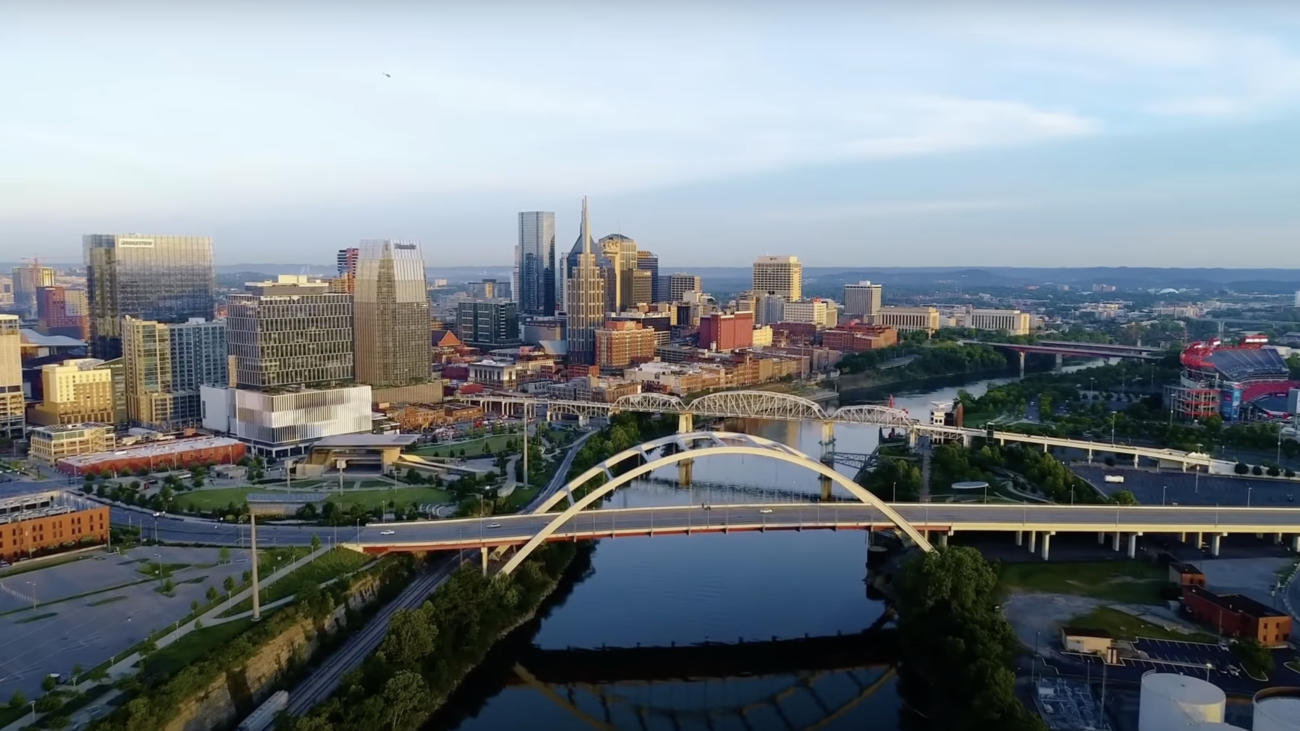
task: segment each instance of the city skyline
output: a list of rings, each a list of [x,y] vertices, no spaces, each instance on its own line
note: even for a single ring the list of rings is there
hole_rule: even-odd
[[[109,10],[86,5],[87,25],[68,26],[41,5],[12,10],[0,47],[24,59],[22,74],[3,77],[25,115],[0,123],[0,190],[13,205],[0,212],[0,250],[75,262],[79,233],[89,230],[193,230],[218,240],[218,264],[324,262],[325,254],[380,230],[425,242],[431,259],[452,266],[511,262],[517,211],[569,210],[571,200],[588,192],[600,205],[592,236],[623,232],[676,267],[724,265],[790,249],[795,236],[806,265],[912,266],[942,261],[959,265],[1300,265],[1291,234],[1300,224],[1300,151],[1287,142],[1300,114],[1300,14],[1280,3],[1253,2],[1249,14],[1189,3],[1173,21],[1154,8],[1044,10],[1011,3],[935,14],[825,5],[747,17],[722,5],[683,11],[672,26],[629,9],[516,8],[505,25],[472,8],[377,13],[334,7],[303,29],[296,13],[264,8],[253,25],[215,8],[156,13],[128,2]],[[83,115],[78,110],[124,98],[165,111],[148,119]],[[616,31],[623,51],[593,66],[585,53],[551,51]],[[572,216],[558,216],[555,236],[566,243],[579,226]],[[503,52],[491,60],[476,53],[488,37]],[[120,40],[107,50],[94,43],[106,30]],[[366,108],[400,108],[402,115],[363,115]],[[62,47],[46,42],[56,32],[67,36]]]

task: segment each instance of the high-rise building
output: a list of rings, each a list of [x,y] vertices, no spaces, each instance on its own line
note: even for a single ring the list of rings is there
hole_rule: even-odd
[[[815,325],[818,330],[834,327],[837,323],[837,309],[834,302],[818,298],[810,300],[784,302],[781,321],[789,323],[806,323]]]
[[[337,278],[331,287],[333,291],[349,294],[355,293],[355,284],[357,272],[357,264],[359,256],[359,249],[355,247],[351,247],[338,250],[336,258],[337,272]]]
[[[754,313],[746,311],[731,313],[712,313],[701,318],[697,345],[700,348],[713,351],[726,351],[751,347],[753,343],[754,321]]]
[[[228,382],[226,327],[225,320],[211,321],[196,318],[184,323],[163,323],[129,317],[123,317],[121,335],[124,353],[128,415],[133,423],[162,431],[168,431],[199,426],[202,420],[201,386],[224,386]]]
[[[423,261],[418,243],[387,240],[368,240],[362,242],[357,268],[354,309],[355,373],[357,382],[381,388],[427,383],[430,379],[432,355],[430,333],[431,316]]]
[[[506,348],[521,345],[518,306],[515,302],[462,302],[458,304],[457,335],[461,341],[471,346],[486,349]]]
[[[758,293],[770,293],[783,296],[790,300],[799,300],[802,296],[802,265],[795,256],[760,256],[753,265],[753,292]]]
[[[120,357],[124,351],[122,340],[122,317],[163,323],[185,322],[192,318],[213,318],[215,285],[211,238],[196,236],[161,236],[137,234],[96,234],[83,237],[90,311],[91,349],[93,356],[107,360]]]
[[[64,425],[86,423],[112,424],[116,422],[114,411],[114,379],[112,370],[104,367],[104,361],[92,358],[66,360],[61,363],[44,365],[41,369],[43,400],[32,411],[32,423],[47,425]]]
[[[53,268],[40,266],[36,261],[31,264],[12,269],[12,276],[14,299],[14,306],[25,316],[30,317],[36,315],[38,311],[38,292],[40,288],[54,286],[56,273]]]
[[[20,319],[17,315],[0,314],[0,435],[13,439],[21,438],[25,429],[24,397],[22,372]]]
[[[785,316],[784,310],[788,300],[785,296],[777,294],[755,293],[755,312],[757,324],[762,325],[774,324],[783,320]]]
[[[702,291],[702,281],[699,276],[682,273],[673,273],[667,279],[667,289],[665,301],[674,302],[681,302],[686,291]]]
[[[649,271],[639,269],[631,272],[631,300],[622,307],[626,310],[654,302],[653,274]]]
[[[82,340],[88,339],[89,318],[86,312],[86,300],[84,290],[68,290],[62,286],[50,286],[38,288],[37,304],[38,328],[47,335],[60,335]]]
[[[649,272],[649,299],[642,300],[638,299],[637,304],[655,301],[661,301],[660,294],[659,259],[654,253],[646,250],[637,250],[637,267],[639,271]]]
[[[582,207],[582,218],[579,242],[582,246],[565,287],[567,322],[566,332],[568,360],[573,364],[595,364],[595,351],[594,332],[603,320],[606,301],[605,283],[594,253],[589,221],[588,202],[584,196]]]
[[[608,321],[594,331],[595,357],[595,365],[610,368],[622,368],[637,362],[653,361],[656,344],[656,335],[654,330],[645,328],[639,322],[625,321]]]
[[[606,309],[610,312],[619,312],[635,304],[635,274],[639,269],[639,264],[637,247],[635,240],[621,234],[610,234],[600,239],[597,245],[604,257],[597,264],[602,268],[606,291]]]
[[[518,213],[518,244],[516,250],[517,281],[512,291],[522,313],[532,315],[553,316],[556,310],[558,277],[556,267],[555,236],[555,216],[553,212],[534,211]]]
[[[882,285],[863,280],[856,284],[845,284],[844,289],[844,309],[846,318],[856,318],[868,321],[882,308]]]
[[[354,377],[353,297],[347,294],[329,292],[329,284],[305,276],[281,275],[274,281],[247,283],[245,292],[231,295],[227,302],[227,336],[233,381],[238,388],[267,389],[351,383]]]

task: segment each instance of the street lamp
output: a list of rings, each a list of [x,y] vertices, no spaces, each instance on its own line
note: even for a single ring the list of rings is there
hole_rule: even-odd
[[[1251,492],[1253,489],[1250,485],[1247,488],[1248,493],[1247,498],[1247,507],[1249,508],[1251,504]]]
[[[31,591],[32,607],[36,608],[38,604],[36,593],[36,582],[30,581],[25,582],[31,587]]]
[[[1166,503],[1165,499],[1167,491],[1167,485],[1166,485],[1162,487],[1162,505],[1163,507]]]

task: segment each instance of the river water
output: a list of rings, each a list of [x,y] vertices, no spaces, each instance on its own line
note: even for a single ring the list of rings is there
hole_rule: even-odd
[[[728,671],[727,676],[673,681],[632,651],[621,653],[617,680],[540,676],[526,668],[528,643],[542,650],[656,647],[702,643],[751,643],[862,632],[880,617],[884,605],[868,597],[864,586],[866,543],[861,532],[811,531],[696,535],[600,541],[595,551],[590,572],[514,645],[496,652],[489,665],[425,726],[430,731],[493,731],[585,729],[652,731],[804,729],[893,731],[905,727],[909,714],[899,697],[889,666],[856,667],[842,661],[760,676]],[[611,507],[756,501],[757,497],[709,483],[740,484],[773,491],[762,499],[779,500],[788,492],[819,493],[818,480],[795,465],[753,458],[720,457],[695,463],[692,489],[647,480],[619,492],[606,504]],[[934,401],[952,401],[960,388],[979,396],[991,385],[1015,379],[1011,377],[935,380],[894,391],[894,404],[926,419]],[[820,453],[821,425],[746,420],[726,427],[778,440],[815,457]],[[837,451],[870,453],[879,438],[875,427],[836,427]],[[717,648],[702,664],[680,668],[682,675],[708,674],[729,656],[727,648]],[[679,478],[676,466],[654,474],[665,481]],[[888,386],[877,394],[882,402],[890,397]]]

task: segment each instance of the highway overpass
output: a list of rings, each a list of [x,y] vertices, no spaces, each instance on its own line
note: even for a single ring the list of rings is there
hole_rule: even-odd
[[[1049,559],[1051,536],[1060,533],[1092,533],[1109,540],[1116,551],[1125,547],[1133,555],[1137,536],[1148,533],[1201,533],[1210,541],[1212,552],[1217,555],[1220,538],[1231,534],[1268,534],[1290,538],[1292,548],[1300,548],[1300,509],[1242,507],[952,504],[940,503],[893,503],[888,506],[913,528],[941,545],[955,532],[992,531],[1015,534],[1017,542]],[[698,505],[581,511],[556,527],[545,540],[580,540],[642,536],[660,537],[708,533],[819,529],[892,530],[897,526],[878,506],[840,503],[820,504],[719,504],[707,510]],[[342,546],[372,554],[396,551],[438,551],[527,544],[563,514],[532,514],[366,526]]]

